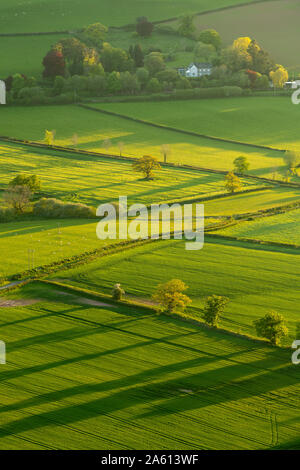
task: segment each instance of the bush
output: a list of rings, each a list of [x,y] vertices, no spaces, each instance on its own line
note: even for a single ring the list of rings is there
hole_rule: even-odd
[[[5,222],[9,222],[15,220],[17,216],[15,211],[12,209],[4,208],[0,208],[0,221],[1,223]]]
[[[260,319],[254,322],[255,327],[258,335],[268,339],[272,345],[276,346],[280,344],[281,339],[286,336],[287,336],[288,332],[284,319],[282,315],[276,312],[270,312]]]
[[[64,203],[63,201],[53,198],[43,198],[34,204],[33,214],[37,216],[49,218],[91,218],[95,217],[95,212],[94,208],[88,206],[80,203]]]

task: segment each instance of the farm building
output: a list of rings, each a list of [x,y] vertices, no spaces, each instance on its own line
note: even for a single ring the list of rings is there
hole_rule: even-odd
[[[178,71],[179,74],[188,78],[196,78],[201,77],[207,75],[211,75],[213,66],[209,63],[192,63],[187,67],[183,68],[179,68]]]

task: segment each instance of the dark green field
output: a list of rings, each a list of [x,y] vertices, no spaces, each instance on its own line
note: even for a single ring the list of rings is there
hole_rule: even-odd
[[[85,304],[82,298],[64,296],[40,287],[27,287],[25,291],[16,293],[14,299],[45,299],[33,305],[14,308],[1,308],[1,336],[8,344],[9,362],[0,372],[2,400],[1,409],[0,449],[160,449],[269,449],[279,445],[287,446],[299,436],[299,370],[290,364],[290,352],[279,350],[215,332],[202,330],[190,324],[125,308],[93,307]]]

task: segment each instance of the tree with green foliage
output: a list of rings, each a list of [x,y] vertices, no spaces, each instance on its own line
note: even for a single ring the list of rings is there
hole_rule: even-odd
[[[105,72],[111,73],[116,71],[119,72],[124,71],[131,70],[133,65],[133,61],[130,57],[130,60],[126,51],[122,49],[113,47],[108,43],[104,43],[100,55],[100,60],[104,68]]]
[[[99,22],[92,24],[85,28],[83,32],[84,37],[92,44],[96,47],[99,47],[105,39],[106,35],[108,31],[108,28]]]
[[[290,170],[291,174],[293,175],[297,174],[297,167],[299,167],[300,163],[300,153],[296,151],[286,151],[284,156],[284,160],[287,166],[288,170]]]
[[[181,36],[188,37],[193,37],[196,30],[194,23],[194,15],[192,14],[186,13],[188,14],[183,15],[179,20],[178,32]]]
[[[12,186],[5,190],[3,195],[3,199],[6,205],[11,208],[18,214],[22,214],[29,205],[32,194],[30,190],[27,186]]]
[[[257,335],[265,338],[269,340],[272,345],[276,346],[280,344],[282,338],[288,335],[288,330],[286,326],[284,317],[280,314],[276,312],[272,311],[260,319],[255,321],[254,320],[254,324],[256,329]]]
[[[154,175],[154,170],[157,169],[161,169],[161,167],[156,157],[146,155],[142,157],[133,162],[133,169],[138,172],[140,172],[144,174],[146,180],[150,180],[153,179]]]
[[[10,187],[23,186],[28,188],[33,194],[41,190],[41,183],[40,178],[36,175],[28,175],[20,174],[15,177],[9,184]]]
[[[149,72],[146,68],[142,67],[140,68],[138,68],[136,72],[136,76],[138,80],[142,87],[145,87],[149,79]]]
[[[241,190],[242,186],[241,180],[232,172],[230,172],[226,175],[225,180],[225,186],[227,190],[229,193],[233,193],[237,191]]]
[[[162,86],[158,79],[154,77],[147,83],[146,90],[150,93],[158,93],[162,90]]]
[[[235,171],[238,173],[243,174],[247,171],[248,171],[250,165],[246,157],[244,156],[240,156],[235,159],[234,162]]]
[[[122,88],[121,77],[119,72],[114,71],[109,74],[107,82],[107,90],[110,94],[114,95],[120,92]]]
[[[214,46],[215,50],[219,50],[221,46],[222,42],[221,37],[219,33],[213,29],[208,29],[201,31],[201,32],[199,36],[199,41],[205,44],[206,44]]]
[[[136,67],[139,68],[144,66],[144,54],[142,48],[140,44],[136,44],[135,46],[131,45],[129,49],[129,54],[132,58],[134,61]]]
[[[159,303],[161,310],[167,313],[172,313],[177,310],[182,311],[186,308],[186,306],[192,302],[190,298],[182,293],[188,288],[184,282],[178,279],[174,279],[158,286],[156,291],[152,298]]]
[[[121,288],[121,284],[118,283],[114,285],[112,293],[112,297],[114,300],[121,301],[124,295],[125,295],[125,291]]]
[[[203,312],[203,317],[205,322],[209,325],[215,327],[217,327],[222,313],[224,312],[225,308],[229,301],[230,300],[226,297],[216,295],[212,295],[206,299],[206,303]]]
[[[164,59],[162,53],[158,52],[152,52],[146,56],[144,62],[145,67],[149,72],[151,76],[155,75],[159,72],[165,69],[165,64]]]

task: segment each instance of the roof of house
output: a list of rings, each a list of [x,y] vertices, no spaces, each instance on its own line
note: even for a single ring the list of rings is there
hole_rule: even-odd
[[[211,68],[212,66],[212,64],[210,63],[192,63],[188,66],[191,67],[195,65],[198,68]]]

